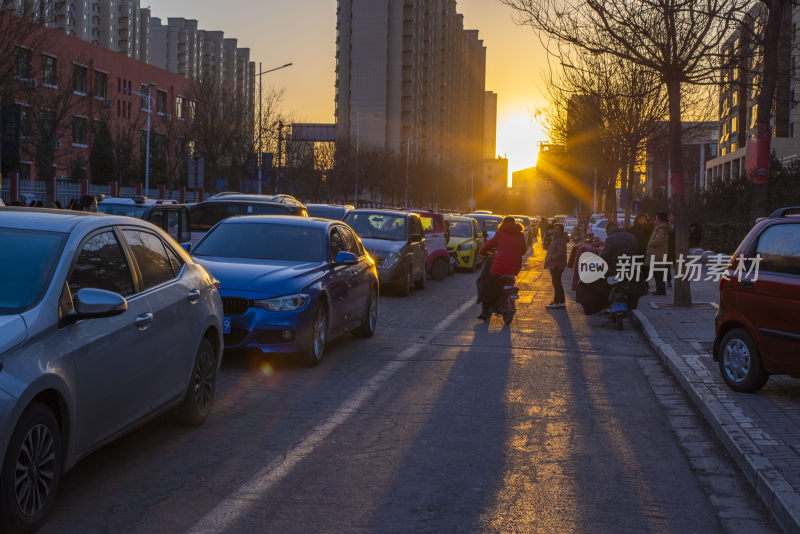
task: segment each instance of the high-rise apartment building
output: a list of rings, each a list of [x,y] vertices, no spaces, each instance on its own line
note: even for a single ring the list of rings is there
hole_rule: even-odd
[[[477,164],[485,159],[487,129],[495,129],[497,125],[486,125],[485,103],[486,50],[476,30],[464,30],[463,15],[456,13],[456,0],[339,0],[337,15],[336,117],[338,139],[348,139],[362,146],[383,148],[402,154],[409,152],[418,158],[425,158],[453,168],[472,163]]]

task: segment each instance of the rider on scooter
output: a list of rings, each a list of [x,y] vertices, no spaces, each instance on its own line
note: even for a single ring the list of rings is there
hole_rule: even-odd
[[[485,321],[491,317],[491,303],[498,299],[505,284],[513,285],[514,278],[518,275],[522,267],[522,259],[527,250],[527,245],[525,241],[523,227],[511,216],[504,218],[496,233],[479,252],[483,256],[488,256],[491,252],[495,251],[487,286],[489,298],[481,298],[482,311],[478,319]]]

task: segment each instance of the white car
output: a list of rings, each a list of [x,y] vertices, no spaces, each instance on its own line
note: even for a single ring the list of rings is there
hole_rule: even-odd
[[[589,225],[589,232],[602,241],[605,241],[606,237],[607,237],[606,228],[608,224],[608,219],[600,219],[595,223]]]
[[[565,219],[563,223],[565,232],[569,236],[571,236],[578,224],[578,219],[576,218],[570,217]]]

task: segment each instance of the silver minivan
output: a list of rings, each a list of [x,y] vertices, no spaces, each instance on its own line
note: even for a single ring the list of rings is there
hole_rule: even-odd
[[[55,210],[5,207],[0,212],[0,429],[0,532],[28,531],[38,527],[54,500],[61,475],[83,457],[148,420],[171,410],[182,424],[201,425],[210,414],[222,352],[222,305],[217,281],[153,224],[131,218]]]

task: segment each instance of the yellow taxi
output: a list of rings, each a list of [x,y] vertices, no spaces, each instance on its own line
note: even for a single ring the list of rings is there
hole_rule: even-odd
[[[478,253],[485,243],[485,239],[483,234],[477,221],[471,218],[458,216],[446,215],[445,218],[449,226],[449,240],[447,244],[447,248],[451,255],[455,257],[458,263],[459,268],[466,269],[474,273],[482,263],[482,259]]]

